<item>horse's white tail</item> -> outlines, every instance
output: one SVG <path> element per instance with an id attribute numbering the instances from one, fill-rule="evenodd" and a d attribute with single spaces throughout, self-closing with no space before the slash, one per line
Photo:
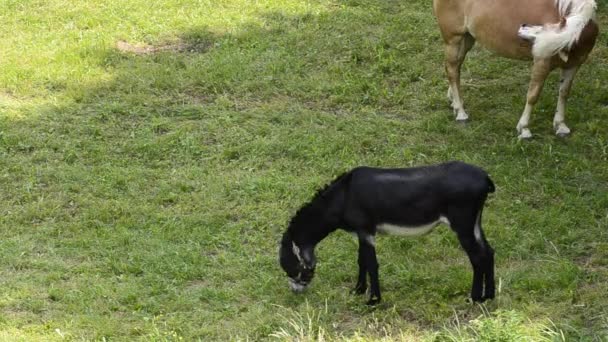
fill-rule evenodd
<path id="1" fill-rule="evenodd" d="M 531 27 L 534 32 L 527 31 L 535 38 L 532 50 L 533 56 L 539 58 L 547 58 L 566 50 L 566 56 L 567 52 L 579 38 L 585 26 L 594 18 L 597 5 L 595 0 L 555 0 L 561 17 L 565 18 L 565 22 L 553 25 L 546 25 L 543 27 Z M 526 28 L 522 27 L 520 32 Z"/>

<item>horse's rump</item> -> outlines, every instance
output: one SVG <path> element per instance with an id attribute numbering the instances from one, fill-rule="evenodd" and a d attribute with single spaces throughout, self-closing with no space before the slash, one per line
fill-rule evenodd
<path id="1" fill-rule="evenodd" d="M 464 122 L 470 118 L 464 109 L 460 88 L 460 69 L 467 53 L 477 41 L 486 48 L 508 58 L 517 59 L 534 59 L 524 111 L 516 127 L 520 138 L 528 138 L 533 137 L 528 127 L 532 108 L 537 101 L 547 75 L 554 69 L 558 67 L 562 69 L 557 107 L 553 122 L 554 129 L 558 136 L 566 136 L 571 133 L 565 122 L 565 113 L 566 103 L 574 77 L 581 64 L 585 62 L 595 43 L 599 30 L 594 18 L 596 7 L 596 0 L 434 0 L 433 6 L 445 45 L 445 65 L 449 83 L 448 96 L 457 121 Z"/>

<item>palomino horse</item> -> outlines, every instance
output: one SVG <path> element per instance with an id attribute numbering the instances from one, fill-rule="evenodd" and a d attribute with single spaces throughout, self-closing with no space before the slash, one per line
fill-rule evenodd
<path id="1" fill-rule="evenodd" d="M 553 122 L 556 134 L 561 137 L 566 136 L 571 132 L 564 122 L 566 103 L 573 79 L 581 64 L 586 60 L 594 45 L 599 31 L 598 26 L 594 19 L 596 4 L 594 0 L 434 0 L 433 5 L 445 46 L 445 66 L 449 82 L 448 97 L 451 102 L 457 121 L 466 121 L 468 116 L 464 109 L 460 89 L 460 70 L 466 54 L 473 46 L 475 41 L 502 56 L 514 59 L 534 59 L 525 108 L 516 128 L 520 138 L 530 138 L 532 135 L 528 127 L 531 111 L 537 101 L 545 80 L 549 73 L 557 67 L 562 69 L 557 107 Z"/>

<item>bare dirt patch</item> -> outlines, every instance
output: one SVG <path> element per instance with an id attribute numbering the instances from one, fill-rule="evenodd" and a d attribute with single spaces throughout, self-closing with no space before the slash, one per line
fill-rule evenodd
<path id="1" fill-rule="evenodd" d="M 175 52 L 179 53 L 190 52 L 206 52 L 211 46 L 211 44 L 207 42 L 203 43 L 188 43 L 182 40 L 178 40 L 164 43 L 157 45 L 151 45 L 144 43 L 131 43 L 120 39 L 116 44 L 116 49 L 124 53 L 131 53 L 139 55 L 145 55 L 163 52 Z"/>

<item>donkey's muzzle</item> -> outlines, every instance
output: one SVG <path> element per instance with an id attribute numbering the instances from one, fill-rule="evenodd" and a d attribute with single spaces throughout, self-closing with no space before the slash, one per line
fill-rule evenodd
<path id="1" fill-rule="evenodd" d="M 307 268 L 298 273 L 297 277 L 289 277 L 288 279 L 291 290 L 297 293 L 303 292 L 309 285 L 312 280 L 314 276 L 314 268 Z"/>
<path id="2" fill-rule="evenodd" d="M 304 282 L 298 279 L 290 278 L 288 278 L 289 284 L 291 290 L 296 293 L 300 293 L 304 291 L 308 287 L 309 283 L 310 282 Z"/>

